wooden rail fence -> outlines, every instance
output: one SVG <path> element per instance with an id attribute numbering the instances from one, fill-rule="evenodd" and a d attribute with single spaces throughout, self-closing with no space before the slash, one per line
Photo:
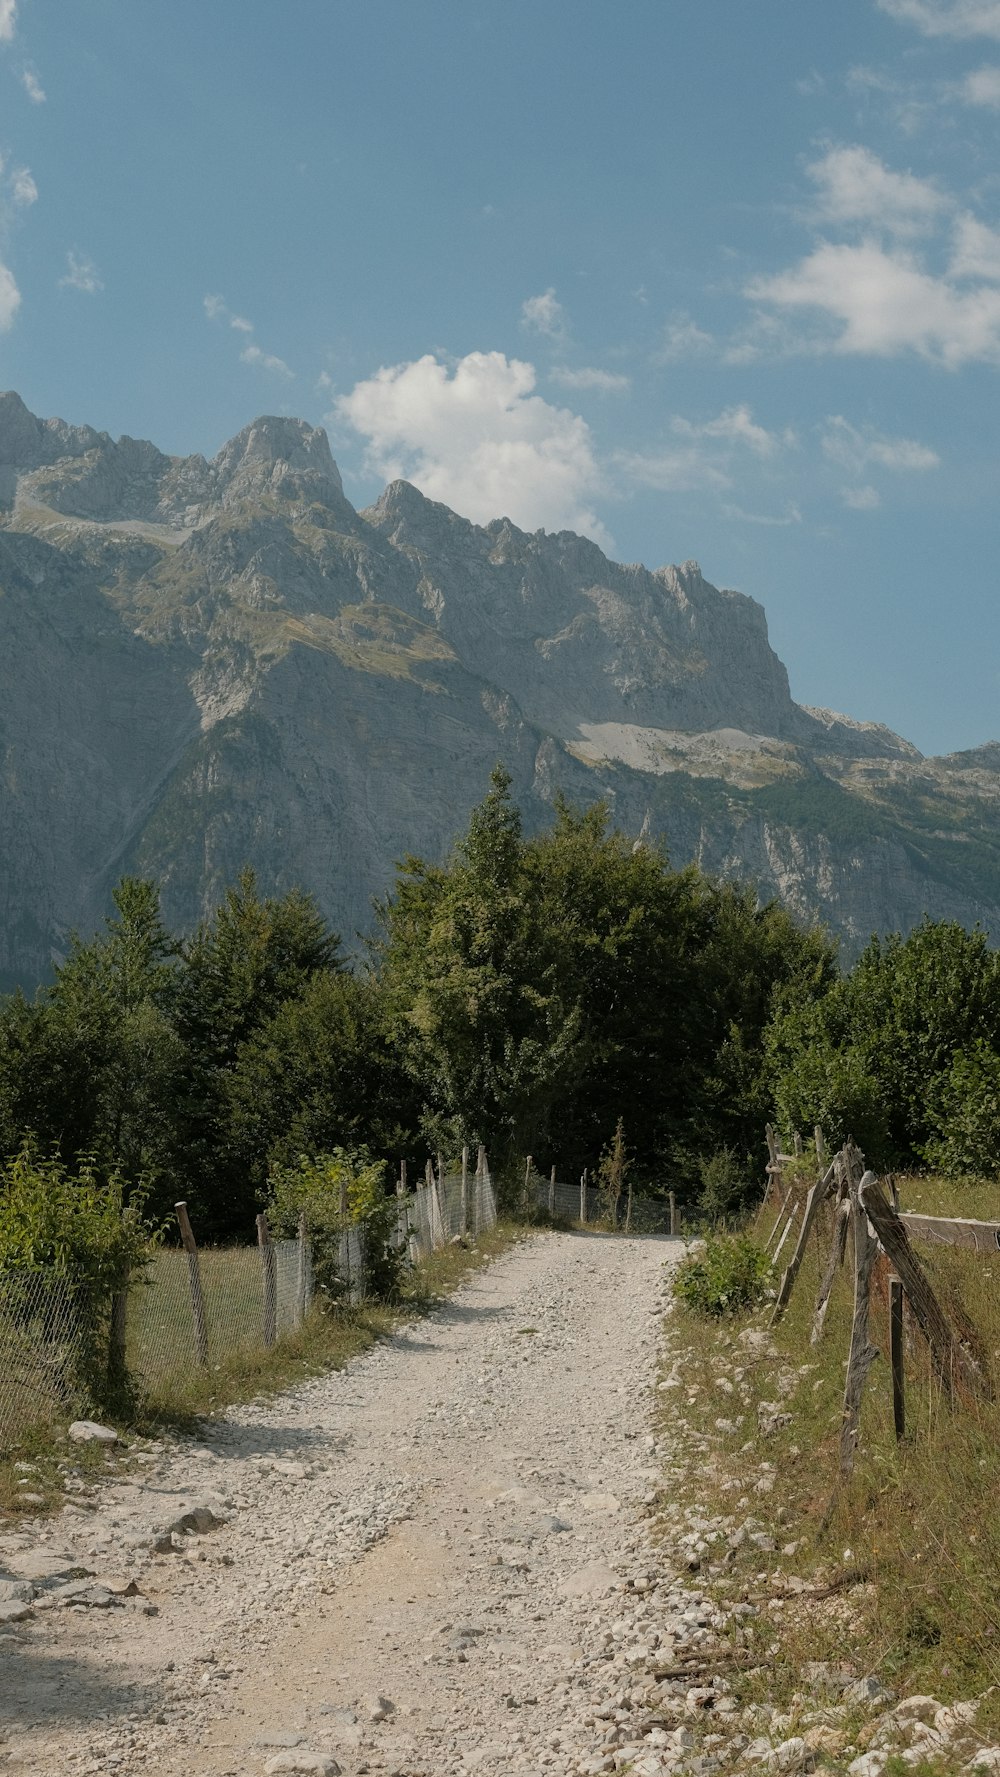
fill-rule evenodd
<path id="1" fill-rule="evenodd" d="M 913 1241 L 958 1246 L 984 1253 L 1000 1250 L 1000 1223 L 900 1213 L 893 1183 L 888 1180 L 891 1202 L 875 1173 L 865 1168 L 863 1156 L 850 1139 L 829 1163 L 821 1130 L 814 1131 L 817 1177 L 808 1186 L 803 1139 L 794 1136 L 791 1153 L 782 1152 L 774 1128 L 767 1126 L 768 1158 L 765 1203 L 776 1201 L 778 1210 L 765 1242 L 775 1269 L 794 1229 L 796 1233 L 782 1270 L 771 1317 L 774 1326 L 787 1310 L 821 1207 L 833 1200 L 832 1234 L 812 1316 L 811 1343 L 820 1342 L 836 1274 L 846 1261 L 849 1239 L 853 1257 L 853 1316 L 845 1382 L 840 1447 L 840 1476 L 849 1477 L 854 1464 L 865 1381 L 879 1353 L 869 1337 L 872 1288 L 877 1262 L 884 1256 L 888 1266 L 890 1365 L 895 1433 L 900 1442 L 906 1435 L 904 1352 L 904 1305 L 927 1345 L 933 1370 L 947 1399 L 993 1398 L 993 1381 L 979 1356 L 974 1329 L 946 1313 L 913 1246 Z"/>

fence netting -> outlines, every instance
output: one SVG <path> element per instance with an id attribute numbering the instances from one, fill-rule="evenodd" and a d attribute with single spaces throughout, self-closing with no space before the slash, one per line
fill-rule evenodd
<path id="1" fill-rule="evenodd" d="M 553 1183 L 535 1176 L 534 1201 L 538 1211 L 552 1215 L 559 1220 L 638 1234 L 670 1234 L 671 1220 L 669 1202 L 662 1198 L 634 1195 L 630 1201 L 625 1191 L 614 1205 L 605 1191 L 591 1185 L 572 1184 L 557 1180 Z"/>
<path id="2" fill-rule="evenodd" d="M 153 1395 L 205 1366 L 212 1368 L 268 1348 L 303 1324 L 314 1299 L 313 1252 L 307 1229 L 296 1239 L 270 1239 L 263 1245 L 200 1248 L 195 1256 L 182 1249 L 158 1248 L 130 1286 L 124 1316 L 125 1357 L 128 1371 L 142 1392 Z M 0 1452 L 17 1445 L 30 1429 L 86 1406 L 79 1361 L 86 1331 L 93 1347 L 94 1323 L 84 1298 L 53 1271 L 0 1270 Z M 492 1178 L 485 1166 L 473 1174 L 447 1174 L 397 1199 L 390 1240 L 415 1263 L 459 1236 L 478 1236 L 497 1221 Z M 335 1298 L 345 1303 L 361 1302 L 367 1290 L 369 1229 L 360 1222 L 345 1224 L 339 1236 Z"/>

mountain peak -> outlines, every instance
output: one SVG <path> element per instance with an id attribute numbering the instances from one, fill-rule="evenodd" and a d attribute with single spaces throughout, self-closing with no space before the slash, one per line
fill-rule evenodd
<path id="1" fill-rule="evenodd" d="M 285 493 L 301 493 L 310 498 L 344 498 L 342 482 L 325 430 L 302 420 L 266 414 L 254 420 L 224 445 L 212 463 L 220 485 L 231 498 L 257 495 L 268 485 Z"/>

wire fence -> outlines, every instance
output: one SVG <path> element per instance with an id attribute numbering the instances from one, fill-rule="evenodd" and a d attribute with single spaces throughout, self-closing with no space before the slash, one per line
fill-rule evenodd
<path id="1" fill-rule="evenodd" d="M 294 1239 L 272 1239 L 262 1216 L 256 1245 L 198 1248 L 185 1206 L 178 1206 L 184 1247 L 157 1249 L 126 1291 L 103 1308 L 105 1327 L 90 1302 L 68 1281 L 48 1270 L 0 1270 L 0 1452 L 16 1447 L 33 1428 L 47 1426 L 89 1405 L 83 1353 L 93 1357 L 96 1333 L 104 1341 L 102 1357 L 110 1371 L 117 1360 L 143 1396 L 165 1395 L 197 1369 L 214 1368 L 270 1348 L 303 1325 L 315 1298 L 313 1243 L 304 1224 Z M 442 1174 L 397 1199 L 389 1215 L 388 1243 L 416 1264 L 453 1240 L 481 1234 L 494 1225 L 497 1213 L 492 1180 L 484 1158 L 474 1173 Z M 361 1302 L 368 1291 L 375 1244 L 385 1245 L 385 1215 L 372 1222 L 345 1222 L 336 1237 L 332 1299 L 348 1304 Z"/>
<path id="2" fill-rule="evenodd" d="M 534 1204 L 537 1210 L 558 1220 L 624 1233 L 640 1234 L 670 1234 L 677 1231 L 677 1211 L 668 1198 L 633 1195 L 630 1199 L 625 1191 L 615 1204 L 605 1191 L 582 1181 L 578 1184 L 541 1179 L 536 1173 L 534 1177 Z"/>

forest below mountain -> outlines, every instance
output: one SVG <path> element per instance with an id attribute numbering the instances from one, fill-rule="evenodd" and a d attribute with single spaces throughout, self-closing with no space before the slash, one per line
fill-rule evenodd
<path id="1" fill-rule="evenodd" d="M 501 1184 L 521 1176 L 526 1153 L 568 1178 L 599 1171 L 620 1127 L 634 1182 L 725 1215 L 759 1187 L 765 1122 L 777 1113 L 786 1128 L 821 1123 L 831 1143 L 852 1132 L 875 1165 L 934 1163 L 953 1173 L 996 1171 L 1000 1145 L 1000 961 L 979 932 L 928 920 L 906 938 L 875 939 L 846 973 L 827 934 L 801 928 L 777 902 L 761 905 L 753 888 L 671 866 L 660 847 L 623 836 L 601 804 L 581 812 L 561 803 L 547 829 L 526 837 L 506 773 L 501 767 L 444 864 L 407 858 L 379 912 L 363 958 L 349 963 L 315 903 L 299 890 L 266 897 L 247 870 L 188 940 L 167 931 L 152 881 L 124 878 L 102 936 L 74 941 L 54 980 L 31 1000 L 17 993 L 0 1008 L 0 1154 L 31 1150 L 73 1168 L 85 1160 L 163 1213 L 184 1196 L 204 1237 L 245 1236 L 280 1170 L 339 1148 L 384 1164 L 387 1188 L 404 1157 L 419 1171 L 427 1154 L 484 1142 Z"/>

